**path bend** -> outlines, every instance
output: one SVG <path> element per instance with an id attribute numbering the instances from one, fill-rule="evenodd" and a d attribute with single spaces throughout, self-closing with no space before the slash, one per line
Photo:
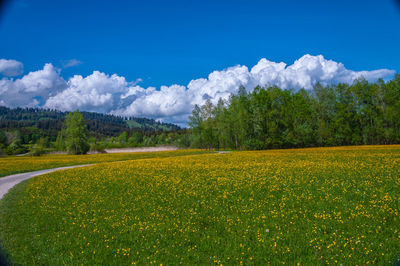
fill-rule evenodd
<path id="1" fill-rule="evenodd" d="M 75 168 L 87 166 L 91 165 L 93 164 L 86 164 L 82 165 L 78 165 L 62 167 L 49 169 L 41 170 L 30 172 L 16 174 L 3 177 L 0 178 L 0 201 L 6 193 L 13 187 L 17 184 L 27 179 L 29 179 L 33 177 L 41 175 L 60 170 Z"/>

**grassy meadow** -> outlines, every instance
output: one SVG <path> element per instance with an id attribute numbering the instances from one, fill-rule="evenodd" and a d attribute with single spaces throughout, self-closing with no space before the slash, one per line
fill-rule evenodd
<path id="1" fill-rule="evenodd" d="M 15 264 L 46 264 L 50 265 L 73 264 L 219 264 L 336 264 L 350 265 L 379 264 L 394 264 L 400 252 L 400 225 L 399 210 L 400 188 L 400 145 L 386 146 L 370 146 L 235 152 L 223 154 L 208 154 L 103 163 L 87 167 L 56 172 L 37 177 L 16 186 L 0 202 L 0 242 Z"/>
<path id="2" fill-rule="evenodd" d="M 200 150 L 191 150 L 183 149 L 183 150 L 156 152 L 119 153 L 105 154 L 74 155 L 56 154 L 43 155 L 39 157 L 31 156 L 12 156 L 0 157 L 0 178 L 4 176 L 20 173 L 40 170 L 59 167 L 84 164 L 91 164 L 105 162 L 132 160 L 152 158 L 160 158 L 198 154 L 208 153 Z"/>

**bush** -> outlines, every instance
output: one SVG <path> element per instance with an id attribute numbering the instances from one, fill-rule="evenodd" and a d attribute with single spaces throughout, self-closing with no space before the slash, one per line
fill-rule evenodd
<path id="1" fill-rule="evenodd" d="M 20 141 L 19 139 L 15 139 L 5 150 L 5 151 L 8 155 L 12 155 L 23 154 L 28 152 L 28 149 L 26 147 L 22 146 Z"/>
<path id="2" fill-rule="evenodd" d="M 46 152 L 45 148 L 42 147 L 37 144 L 34 144 L 31 149 L 30 152 L 31 155 L 34 156 L 40 156 L 46 153 Z"/>
<path id="3" fill-rule="evenodd" d="M 43 138 L 40 138 L 37 143 L 32 146 L 30 150 L 31 155 L 36 156 L 40 156 L 46 153 L 46 149 L 47 139 Z"/>
<path id="4" fill-rule="evenodd" d="M 106 153 L 103 145 L 95 140 L 91 142 L 90 141 L 90 146 L 89 151 L 92 152 Z"/>

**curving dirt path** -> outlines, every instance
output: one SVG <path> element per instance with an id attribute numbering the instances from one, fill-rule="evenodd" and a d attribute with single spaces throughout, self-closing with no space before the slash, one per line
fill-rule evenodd
<path id="1" fill-rule="evenodd" d="M 42 170 L 30 172 L 11 175 L 4 177 L 0 178 L 0 201 L 6 193 L 14 186 L 19 183 L 25 180 L 36 176 L 41 175 L 59 170 L 74 168 L 87 166 L 92 164 L 87 164 L 83 165 L 78 165 L 62 167 Z"/>

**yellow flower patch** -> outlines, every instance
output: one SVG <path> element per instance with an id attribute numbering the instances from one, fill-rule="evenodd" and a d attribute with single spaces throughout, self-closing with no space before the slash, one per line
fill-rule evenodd
<path id="1" fill-rule="evenodd" d="M 106 163 L 88 167 L 56 172 L 32 179 L 29 183 L 19 186 L 0 203 L 0 235 L 2 243 L 16 263 L 41 264 L 153 264 L 262 264 L 327 264 L 362 265 L 367 263 L 378 264 L 393 264 L 400 250 L 400 226 L 399 211 L 400 187 L 400 146 L 368 146 L 237 152 Z"/>

